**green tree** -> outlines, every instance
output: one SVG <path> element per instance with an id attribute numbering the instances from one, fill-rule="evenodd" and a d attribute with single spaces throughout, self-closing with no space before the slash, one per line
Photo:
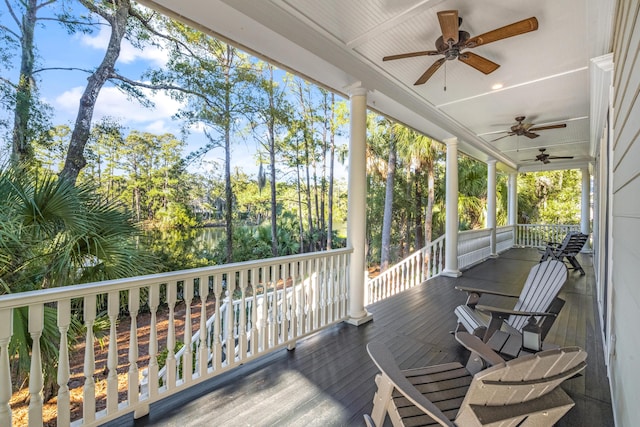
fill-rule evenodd
<path id="1" fill-rule="evenodd" d="M 178 83 L 184 90 L 180 92 L 173 92 L 173 96 L 187 104 L 177 115 L 185 123 L 185 129 L 195 125 L 204 127 L 208 143 L 190 157 L 198 158 L 215 148 L 222 148 L 224 152 L 224 172 L 225 190 L 224 194 L 226 238 L 226 262 L 233 262 L 233 209 L 234 197 L 231 181 L 231 155 L 233 136 L 238 135 L 241 124 L 250 111 L 249 101 L 256 78 L 256 72 L 248 57 L 239 50 L 208 35 L 172 21 L 166 21 L 166 30 L 177 42 L 171 45 L 168 64 L 165 70 L 150 73 L 151 81 L 157 85 Z"/>
<path id="2" fill-rule="evenodd" d="M 580 170 L 564 170 L 523 173 L 518 176 L 518 205 L 519 215 L 518 222 L 523 223 L 568 224 L 575 224 L 579 222 L 580 213 L 581 177 Z"/>
<path id="3" fill-rule="evenodd" d="M 0 78 L 0 89 L 4 96 L 4 103 L 13 110 L 13 121 L 11 135 L 12 146 L 11 160 L 14 165 L 27 164 L 33 159 L 33 150 L 32 143 L 36 141 L 44 142 L 48 140 L 50 127 L 49 120 L 49 107 L 42 103 L 38 96 L 36 75 L 43 70 L 36 69 L 37 62 L 35 41 L 35 32 L 38 23 L 47 20 L 63 22 L 65 18 L 65 11 L 54 16 L 42 17 L 43 11 L 57 0 L 32 0 L 11 2 L 7 0 L 5 4 L 9 15 L 14 26 L 0 26 L 0 34 L 3 45 L 0 49 L 0 54 L 3 59 L 0 64 L 6 68 L 10 68 L 17 50 L 19 58 L 19 70 L 16 81 L 12 81 L 4 77 Z M 63 8 L 66 2 L 59 1 Z M 73 26 L 67 27 L 72 30 Z"/>
<path id="4" fill-rule="evenodd" d="M 284 132 L 292 116 L 290 103 L 286 100 L 286 80 L 284 85 L 278 85 L 273 74 L 275 69 L 272 65 L 263 63 L 260 68 L 261 76 L 257 83 L 257 90 L 253 100 L 254 104 L 253 108 L 251 126 L 254 137 L 267 153 L 269 158 L 271 219 L 271 234 L 273 238 L 271 243 L 272 255 L 277 257 L 278 253 L 277 212 L 277 195 L 276 191 L 277 175 L 276 161 L 278 152 L 277 135 Z"/>

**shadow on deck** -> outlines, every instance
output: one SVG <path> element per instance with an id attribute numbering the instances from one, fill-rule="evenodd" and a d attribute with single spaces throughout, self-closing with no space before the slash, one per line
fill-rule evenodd
<path id="1" fill-rule="evenodd" d="M 366 344 L 372 340 L 381 341 L 389 347 L 403 369 L 453 361 L 467 362 L 468 352 L 458 345 L 450 333 L 455 327 L 454 307 L 465 302 L 465 294 L 453 289 L 456 285 L 479 287 L 519 292 L 530 269 L 540 258 L 535 249 L 511 249 L 496 259 L 489 260 L 465 271 L 460 278 L 437 277 L 422 285 L 366 308 L 373 314 L 373 321 L 359 327 L 342 323 L 300 341 L 294 351 L 281 350 L 152 405 L 150 415 L 134 421 L 131 415 L 111 422 L 112 426 L 364 426 L 362 414 L 371 410 L 377 370 L 366 352 Z M 595 285 L 590 256 L 581 255 L 579 259 L 587 273 L 584 277 L 570 270 L 568 280 L 560 294 L 566 303 L 545 341 L 561 345 L 578 345 L 588 352 L 587 367 L 583 376 L 566 381 L 562 386 L 577 404 L 560 422 L 558 426 L 614 426 L 603 352 L 601 326 L 597 315 Z M 499 304 L 499 300 L 483 297 L 483 304 Z"/>

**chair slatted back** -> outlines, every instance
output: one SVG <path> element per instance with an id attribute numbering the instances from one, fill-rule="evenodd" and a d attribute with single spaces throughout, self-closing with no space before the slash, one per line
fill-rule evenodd
<path id="1" fill-rule="evenodd" d="M 576 256 L 582 249 L 586 243 L 588 239 L 588 234 L 584 234 L 580 232 L 572 232 L 567 235 L 563 241 L 560 247 L 559 253 L 563 254 L 566 256 Z"/>
<path id="2" fill-rule="evenodd" d="M 559 292 L 566 280 L 567 276 L 567 269 L 563 262 L 551 259 L 536 265 L 531 269 L 517 303 L 514 307 L 516 311 L 539 312 L 545 312 Z M 510 316 L 506 323 L 520 331 L 528 321 L 527 316 Z"/>
<path id="3" fill-rule="evenodd" d="M 566 379 L 571 377 L 585 368 L 586 352 L 578 347 L 568 347 L 564 348 L 545 351 L 511 360 L 476 373 L 461 408 L 465 408 L 470 405 L 491 406 L 514 405 L 536 399 L 551 392 Z"/>

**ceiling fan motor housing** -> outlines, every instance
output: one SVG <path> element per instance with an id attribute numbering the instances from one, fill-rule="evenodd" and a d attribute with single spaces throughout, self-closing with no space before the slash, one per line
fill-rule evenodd
<path id="1" fill-rule="evenodd" d="M 445 42 L 442 35 L 437 39 L 435 45 L 438 52 L 444 55 L 445 59 L 449 60 L 453 60 L 458 58 L 462 49 L 466 48 L 465 43 L 470 38 L 470 34 L 468 32 L 460 30 L 458 33 L 458 42 L 454 44 L 449 45 L 449 43 Z"/>

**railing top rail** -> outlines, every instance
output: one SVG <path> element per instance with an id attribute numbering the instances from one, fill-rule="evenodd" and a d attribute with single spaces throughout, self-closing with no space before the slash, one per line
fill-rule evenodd
<path id="1" fill-rule="evenodd" d="M 162 273 L 76 285 L 10 294 L 0 295 L 0 309 L 14 308 L 60 300 L 103 294 L 109 292 L 122 291 L 157 284 L 162 284 L 175 281 L 191 280 L 205 276 L 218 275 L 270 265 L 288 262 L 300 262 L 316 258 L 353 253 L 353 248 L 343 248 L 327 251 L 313 252 L 282 257 L 278 257 L 228 264 Z"/>
<path id="2" fill-rule="evenodd" d="M 470 236 L 477 234 L 483 234 L 490 233 L 492 229 L 484 228 L 482 229 L 469 230 L 459 231 L 458 233 L 459 237 L 463 237 Z"/>

